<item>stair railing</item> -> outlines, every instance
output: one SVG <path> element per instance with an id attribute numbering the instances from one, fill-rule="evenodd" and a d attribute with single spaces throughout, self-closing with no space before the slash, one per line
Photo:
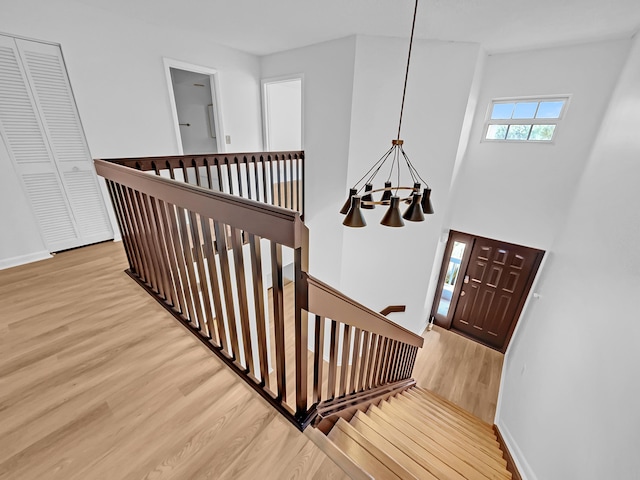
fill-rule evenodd
<path id="1" fill-rule="evenodd" d="M 127 273 L 231 368 L 298 428 L 303 429 L 323 412 L 347 407 L 395 388 L 408 388 L 416 353 L 423 340 L 308 274 L 308 230 L 302 221 L 300 212 L 240 196 L 211 189 L 211 163 L 196 160 L 195 167 L 188 167 L 184 157 L 155 157 L 144 159 L 95 160 L 96 172 L 105 178 L 120 228 L 129 264 Z M 274 158 L 272 154 L 250 154 L 256 158 Z M 193 184 L 182 181 L 197 178 Z M 268 192 L 264 199 L 275 199 Z M 301 200 L 292 205 L 304 206 Z M 242 167 L 243 180 L 247 170 Z"/>

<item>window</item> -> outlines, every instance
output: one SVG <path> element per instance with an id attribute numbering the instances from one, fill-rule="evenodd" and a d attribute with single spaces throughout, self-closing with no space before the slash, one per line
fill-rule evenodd
<path id="1" fill-rule="evenodd" d="M 484 139 L 491 141 L 549 142 L 553 140 L 556 128 L 566 109 L 569 97 L 557 97 L 553 98 L 540 98 L 534 99 L 528 98 L 504 100 L 493 100 L 484 131 Z"/>

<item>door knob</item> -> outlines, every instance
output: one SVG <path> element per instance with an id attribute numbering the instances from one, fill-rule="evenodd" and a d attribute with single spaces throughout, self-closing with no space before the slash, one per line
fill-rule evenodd
<path id="1" fill-rule="evenodd" d="M 465 291 L 461 291 L 460 296 L 465 296 L 466 294 L 466 292 Z"/>

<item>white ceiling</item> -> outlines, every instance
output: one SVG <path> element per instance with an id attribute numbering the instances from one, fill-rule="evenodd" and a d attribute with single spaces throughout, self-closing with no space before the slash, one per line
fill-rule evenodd
<path id="1" fill-rule="evenodd" d="M 198 30 L 205 31 L 215 42 L 257 55 L 263 55 L 355 34 L 361 34 L 408 37 L 414 2 L 409 0 L 76 0 L 79 2 L 170 29 Z M 630 35 L 640 27 L 640 0 L 420 0 L 415 37 L 450 41 L 479 42 L 490 52 L 517 50 Z"/>

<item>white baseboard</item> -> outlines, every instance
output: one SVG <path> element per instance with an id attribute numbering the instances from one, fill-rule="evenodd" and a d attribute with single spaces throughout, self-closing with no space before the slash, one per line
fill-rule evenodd
<path id="1" fill-rule="evenodd" d="M 533 470 L 526 460 L 525 456 L 514 439 L 509 430 L 501 421 L 497 425 L 506 447 L 509 451 L 522 480 L 538 480 Z"/>
<path id="2" fill-rule="evenodd" d="M 25 255 L 13 257 L 5 259 L 0 259 L 0 270 L 6 269 L 17 266 L 45 259 L 52 258 L 52 256 L 48 250 L 44 250 L 42 251 L 36 252 Z"/>

